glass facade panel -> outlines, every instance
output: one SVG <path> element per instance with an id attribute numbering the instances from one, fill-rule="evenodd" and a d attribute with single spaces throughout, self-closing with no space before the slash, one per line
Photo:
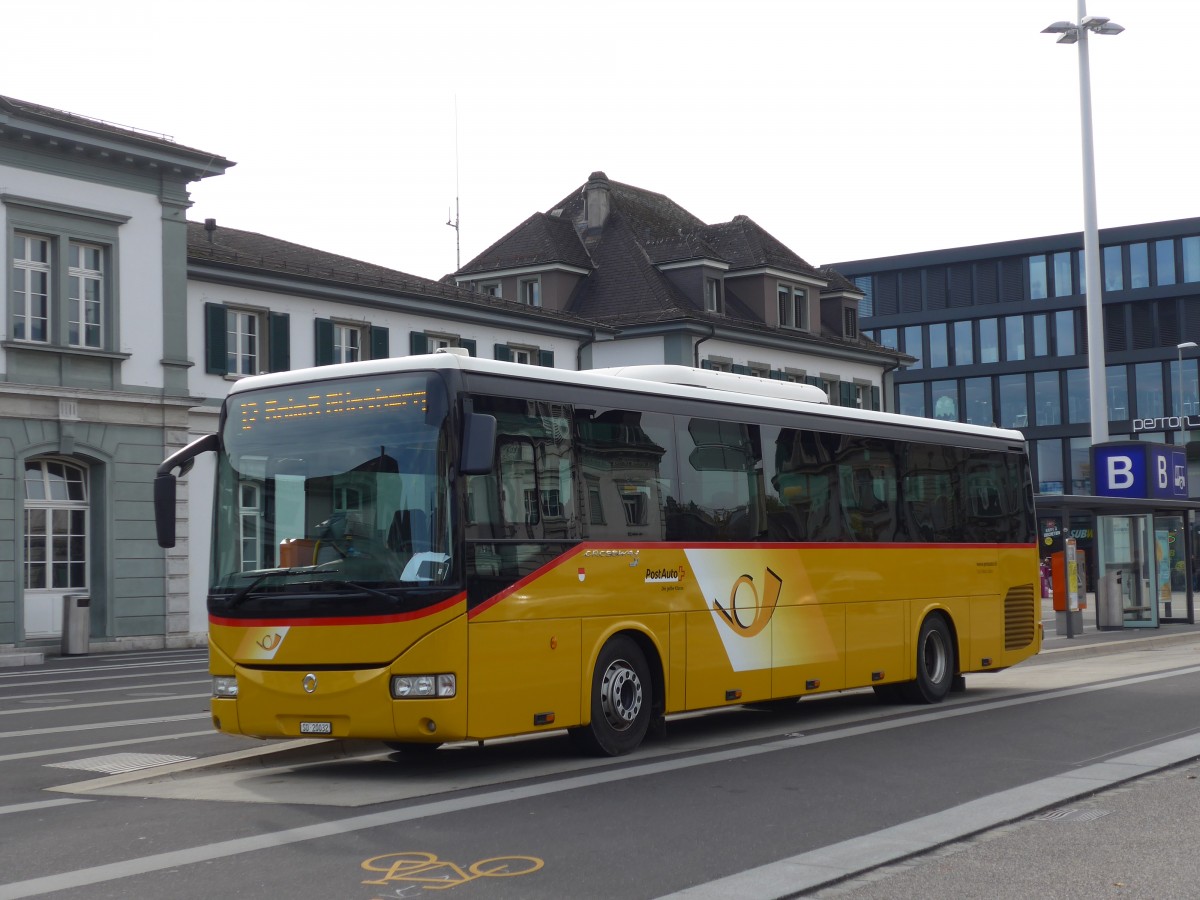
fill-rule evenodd
<path id="1" fill-rule="evenodd" d="M 926 409 L 924 395 L 924 383 L 905 383 L 897 386 L 899 414 L 926 417 Z"/>
<path id="2" fill-rule="evenodd" d="M 1079 278 L 1079 294 L 1086 294 L 1087 289 L 1086 266 L 1086 261 L 1084 252 L 1081 249 L 1077 254 Z"/>
<path id="3" fill-rule="evenodd" d="M 1129 404 L 1127 370 L 1125 366 L 1111 366 L 1106 368 L 1106 383 L 1108 414 L 1109 421 L 1118 421 L 1127 420 L 1132 418 L 1129 408 Z"/>
<path id="4" fill-rule="evenodd" d="M 1069 451 L 1070 459 L 1071 494 L 1089 495 L 1093 493 L 1092 489 L 1090 448 L 1092 444 L 1090 437 L 1078 437 L 1070 439 Z"/>
<path id="5" fill-rule="evenodd" d="M 1035 357 L 1047 356 L 1049 352 L 1048 316 L 1044 314 L 1033 315 L 1031 322 L 1032 326 L 1033 352 Z"/>
<path id="6" fill-rule="evenodd" d="M 1061 310 L 1055 313 L 1055 338 L 1056 356 L 1070 356 L 1076 354 L 1075 331 L 1075 315 L 1073 310 Z"/>
<path id="7" fill-rule="evenodd" d="M 1066 371 L 1067 413 L 1067 424 L 1078 424 L 1090 422 L 1090 393 L 1088 379 L 1088 369 L 1071 369 Z"/>
<path id="8" fill-rule="evenodd" d="M 1144 242 L 1129 244 L 1130 270 L 1130 288 L 1134 289 L 1148 287 L 1150 283 L 1148 249 L 1148 245 Z"/>
<path id="9" fill-rule="evenodd" d="M 972 325 L 971 321 L 959 321 L 954 323 L 954 353 L 955 365 L 970 365 L 974 363 L 974 355 Z"/>
<path id="10" fill-rule="evenodd" d="M 1061 424 L 1061 402 L 1058 371 L 1034 372 L 1035 424 L 1039 426 L 1051 426 Z"/>
<path id="11" fill-rule="evenodd" d="M 1030 299 L 1044 299 L 1048 297 L 1047 282 L 1047 270 L 1046 257 L 1042 255 L 1028 257 L 1030 293 Z"/>
<path id="12" fill-rule="evenodd" d="M 895 350 L 899 350 L 898 330 L 895 328 L 885 328 L 880 330 L 878 341 L 881 346 Z"/>
<path id="13" fill-rule="evenodd" d="M 1038 492 L 1046 494 L 1064 494 L 1063 478 L 1062 441 L 1058 439 L 1036 441 L 1037 476 Z"/>
<path id="14" fill-rule="evenodd" d="M 947 323 L 934 323 L 929 326 L 929 368 L 936 368 L 949 366 L 948 333 Z"/>
<path id="15" fill-rule="evenodd" d="M 1183 359 L 1182 372 L 1182 382 L 1180 378 L 1180 365 L 1178 359 L 1170 361 L 1170 382 L 1172 397 L 1172 415 L 1194 416 L 1200 413 L 1200 402 L 1198 402 L 1197 373 L 1197 358 Z"/>
<path id="16" fill-rule="evenodd" d="M 964 379 L 965 401 L 965 420 L 970 424 L 990 426 L 995 424 L 993 408 L 991 379 L 986 377 Z"/>
<path id="17" fill-rule="evenodd" d="M 1025 374 L 1000 375 L 998 382 L 1000 409 L 1000 426 L 1009 428 L 1022 428 L 1028 426 L 1028 404 Z"/>
<path id="18" fill-rule="evenodd" d="M 1176 283 L 1174 241 L 1169 239 L 1155 242 L 1155 263 L 1156 285 L 1172 285 Z"/>
<path id="19" fill-rule="evenodd" d="M 931 388 L 934 418 L 951 421 L 958 421 L 958 399 L 957 380 L 939 380 L 932 382 Z"/>
<path id="20" fill-rule="evenodd" d="M 1025 360 L 1024 318 L 1020 316 L 1004 317 L 1005 333 L 1005 359 L 1009 361 Z"/>
<path id="21" fill-rule="evenodd" d="M 1188 283 L 1200 281 L 1200 236 L 1184 237 L 1181 242 L 1183 269 L 1183 280 Z"/>
<path id="22" fill-rule="evenodd" d="M 979 320 L 980 359 L 980 363 L 993 363 L 999 361 L 998 319 L 993 318 Z"/>
<path id="23" fill-rule="evenodd" d="M 1136 416 L 1140 418 L 1158 418 L 1164 416 L 1165 412 L 1162 377 L 1162 366 L 1160 362 L 1139 363 L 1134 366 L 1136 406 Z"/>
<path id="24" fill-rule="evenodd" d="M 1071 252 L 1060 252 L 1053 255 L 1054 274 L 1054 293 L 1056 297 L 1068 296 L 1072 294 L 1072 279 Z"/>
<path id="25" fill-rule="evenodd" d="M 917 369 L 922 368 L 922 361 L 925 357 L 922 345 L 922 328 L 919 326 L 908 326 L 904 328 L 904 352 L 916 358 L 917 361 L 908 368 L 913 369 Z"/>
<path id="26" fill-rule="evenodd" d="M 1123 290 L 1124 286 L 1122 264 L 1122 255 L 1120 246 L 1103 247 L 1104 290 L 1115 291 Z"/>

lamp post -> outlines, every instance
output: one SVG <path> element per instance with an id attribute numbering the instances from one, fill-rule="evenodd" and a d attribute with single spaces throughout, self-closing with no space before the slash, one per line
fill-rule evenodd
<path id="1" fill-rule="evenodd" d="M 1094 445 L 1107 442 L 1109 436 L 1107 411 L 1101 276 L 1096 202 L 1095 167 L 1093 146 L 1088 38 L 1089 33 L 1112 35 L 1120 33 L 1125 29 L 1104 17 L 1086 16 L 1085 0 L 1077 0 L 1078 24 L 1059 20 L 1045 28 L 1042 33 L 1059 34 L 1058 43 L 1078 45 L 1083 172 L 1084 218 L 1084 244 L 1090 409 L 1091 415 L 1091 440 Z"/>
<path id="2" fill-rule="evenodd" d="M 1177 344 L 1178 360 L 1178 377 L 1177 381 L 1178 395 L 1178 411 L 1181 422 L 1181 431 L 1183 428 L 1182 420 L 1186 411 L 1184 406 L 1183 375 L 1183 351 L 1186 349 L 1194 349 L 1198 346 L 1196 342 L 1189 341 Z"/>

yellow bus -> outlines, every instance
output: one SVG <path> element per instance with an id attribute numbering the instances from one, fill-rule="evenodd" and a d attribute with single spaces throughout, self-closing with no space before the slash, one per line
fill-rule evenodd
<path id="1" fill-rule="evenodd" d="M 237 381 L 224 403 L 218 430 L 172 455 L 159 467 L 155 495 L 160 544 L 174 546 L 176 478 L 202 453 L 215 453 L 215 497 L 209 611 L 213 724 L 220 731 L 270 738 L 374 739 L 405 751 L 565 728 L 585 751 L 608 756 L 629 752 L 669 714 L 869 687 L 887 701 L 939 702 L 971 672 L 999 671 L 1039 652 L 1041 635 L 1032 486 L 1023 436 L 1018 432 L 832 406 L 811 386 L 671 365 L 573 372 L 471 358 L 462 351 L 441 352 L 250 377 Z"/>

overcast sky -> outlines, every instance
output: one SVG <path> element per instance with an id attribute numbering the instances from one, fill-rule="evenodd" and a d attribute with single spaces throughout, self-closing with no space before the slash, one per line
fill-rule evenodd
<path id="1" fill-rule="evenodd" d="M 463 264 L 536 211 L 547 211 L 599 169 L 615 180 L 664 194 L 708 223 L 746 214 L 813 265 L 1082 230 L 1078 50 L 1039 32 L 1052 21 L 1076 19 L 1076 0 L 510 0 L 320 0 L 252 0 L 230 3 L 56 0 L 53 9 L 25 0 L 8 8 L 0 93 L 159 134 L 237 162 L 226 174 L 193 185 L 190 218 L 262 233 L 436 279 L 456 268 L 456 231 L 446 225 L 458 201 Z M 1091 0 L 1087 11 L 1126 26 L 1126 33 L 1090 40 L 1100 227 L 1199 215 L 1200 90 L 1195 0 Z"/>

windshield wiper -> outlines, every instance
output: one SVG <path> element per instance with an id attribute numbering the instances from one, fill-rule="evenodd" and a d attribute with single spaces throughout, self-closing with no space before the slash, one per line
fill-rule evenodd
<path id="1" fill-rule="evenodd" d="M 252 591 L 263 581 L 269 577 L 308 574 L 336 574 L 338 569 L 317 569 L 310 567 L 291 567 L 254 570 L 243 574 L 250 576 L 254 576 L 252 581 L 233 595 L 229 600 L 229 608 L 233 608 L 239 605 L 248 598 Z"/>
<path id="2" fill-rule="evenodd" d="M 332 584 L 337 584 L 354 589 L 360 590 L 368 594 L 393 602 L 397 599 L 396 597 L 381 591 L 356 582 L 341 580 L 330 580 L 323 583 Z"/>

